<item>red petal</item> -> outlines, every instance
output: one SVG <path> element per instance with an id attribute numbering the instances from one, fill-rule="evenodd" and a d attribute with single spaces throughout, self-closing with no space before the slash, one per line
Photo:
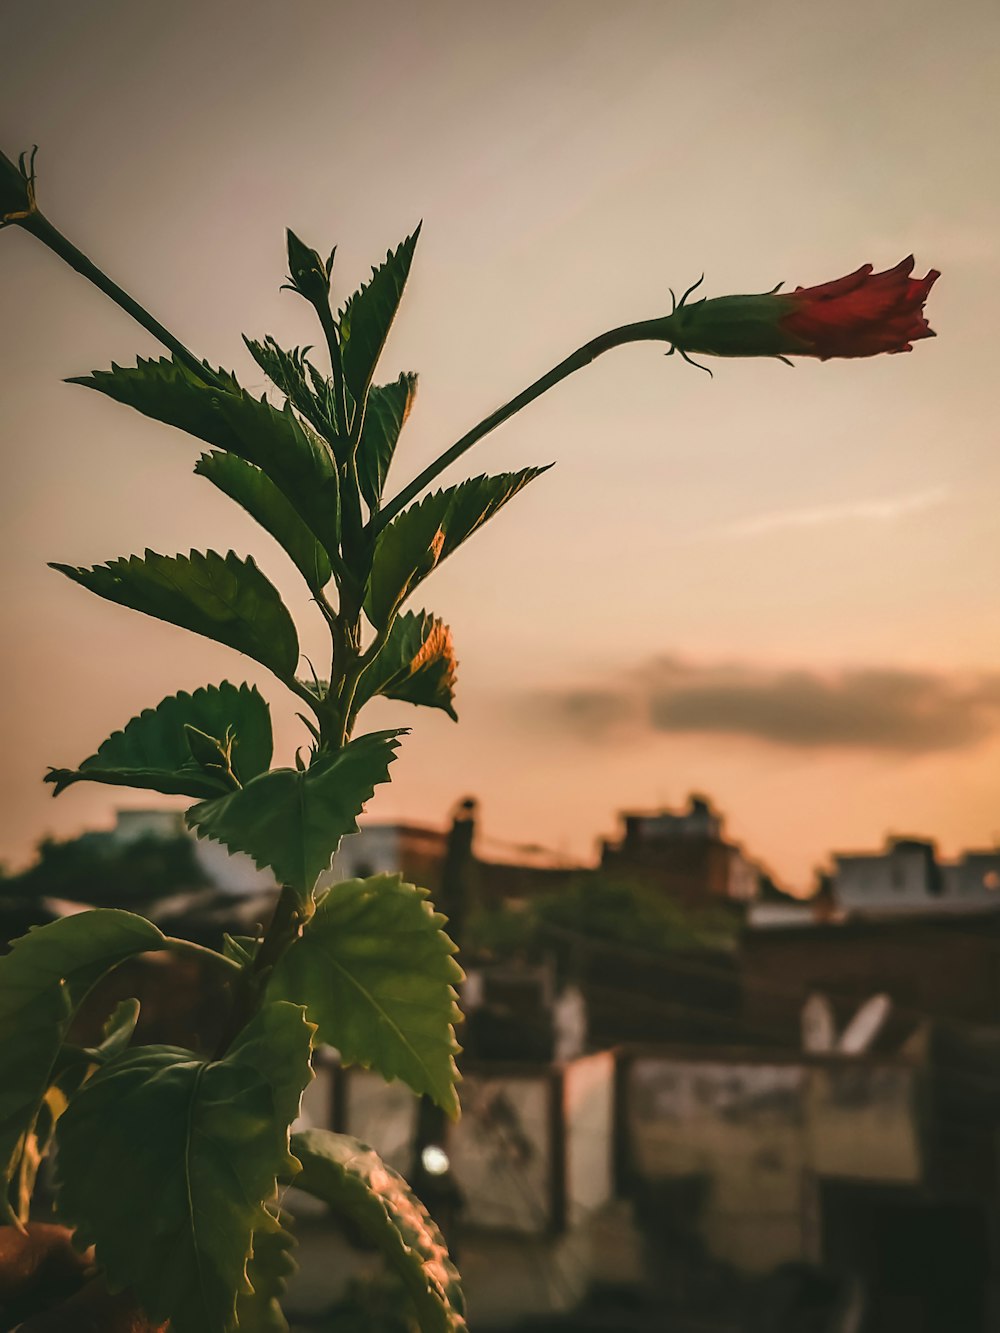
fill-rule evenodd
<path id="1" fill-rule="evenodd" d="M 893 268 L 875 275 L 868 264 L 845 278 L 810 289 L 799 288 L 781 300 L 787 302 L 787 313 L 780 318 L 781 328 L 812 347 L 812 354 L 821 358 L 869 356 L 884 352 L 909 350 L 912 341 L 934 335 L 922 313 L 923 304 L 939 273 L 931 269 L 923 279 L 909 278 L 915 263 L 913 256 L 908 256 Z"/>
<path id="2" fill-rule="evenodd" d="M 869 263 L 840 279 L 809 288 L 796 287 L 793 294 L 803 294 L 812 299 L 821 300 L 840 295 L 860 286 L 872 272 L 874 266 Z"/>

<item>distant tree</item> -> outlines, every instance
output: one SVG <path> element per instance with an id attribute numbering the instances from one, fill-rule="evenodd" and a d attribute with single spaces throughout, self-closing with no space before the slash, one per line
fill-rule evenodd
<path id="1" fill-rule="evenodd" d="M 102 836 L 86 835 L 79 838 L 59 841 L 48 838 L 39 843 L 37 860 L 27 870 L 2 882 L 4 896 L 34 900 L 55 898 L 102 907 L 124 907 L 134 909 L 182 891 L 205 887 L 210 881 L 197 860 L 193 841 L 184 835 L 168 839 L 152 836 L 121 844 Z"/>
<path id="2" fill-rule="evenodd" d="M 563 889 L 543 894 L 526 904 L 507 906 L 480 914 L 471 922 L 469 945 L 499 958 L 516 956 L 535 957 L 553 951 L 559 958 L 569 953 L 575 940 L 599 944 L 634 947 L 658 954 L 683 949 L 731 946 L 739 924 L 734 915 L 723 908 L 690 909 L 656 892 L 644 884 L 594 873 L 582 875 Z"/>

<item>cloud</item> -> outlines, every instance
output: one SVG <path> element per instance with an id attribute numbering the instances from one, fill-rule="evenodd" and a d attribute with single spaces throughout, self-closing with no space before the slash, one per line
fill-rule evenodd
<path id="1" fill-rule="evenodd" d="M 950 497 L 946 488 L 935 488 L 894 497 L 767 512 L 739 521 L 716 530 L 710 535 L 732 539 L 752 538 L 784 529 L 811 528 L 852 521 L 891 522 L 908 515 L 925 511 L 944 503 Z"/>
<path id="2" fill-rule="evenodd" d="M 608 743 L 647 734 L 712 734 L 746 738 L 798 749 L 832 747 L 917 754 L 972 746 L 996 730 L 1000 722 L 1000 674 L 982 673 L 972 677 L 887 668 L 860 668 L 831 673 L 792 669 L 774 670 L 737 662 L 700 664 L 663 656 L 628 674 L 621 683 L 553 691 L 535 702 L 547 718 L 587 740 Z"/>

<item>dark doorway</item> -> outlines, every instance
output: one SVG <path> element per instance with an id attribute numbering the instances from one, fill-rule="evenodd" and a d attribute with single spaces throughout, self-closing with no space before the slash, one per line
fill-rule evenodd
<path id="1" fill-rule="evenodd" d="M 824 1180 L 820 1187 L 824 1263 L 857 1274 L 865 1285 L 868 1309 L 862 1333 L 987 1333 L 986 1315 L 989 1274 L 988 1224 L 984 1208 L 976 1203 L 935 1201 L 908 1187 L 889 1187 Z"/>

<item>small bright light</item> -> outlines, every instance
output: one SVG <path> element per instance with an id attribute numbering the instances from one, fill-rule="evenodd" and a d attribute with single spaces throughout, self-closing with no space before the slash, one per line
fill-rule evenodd
<path id="1" fill-rule="evenodd" d="M 442 1148 L 436 1145 L 429 1145 L 423 1148 L 421 1155 L 421 1161 L 423 1168 L 429 1175 L 438 1176 L 445 1174 L 449 1170 L 450 1162 L 448 1156 Z"/>

